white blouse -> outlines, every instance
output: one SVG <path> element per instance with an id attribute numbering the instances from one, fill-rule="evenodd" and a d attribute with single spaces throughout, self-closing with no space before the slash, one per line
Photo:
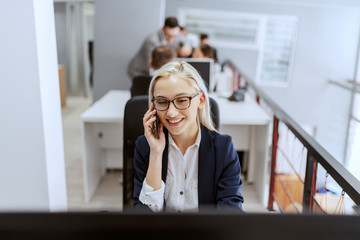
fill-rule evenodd
<path id="1" fill-rule="evenodd" d="M 152 211 L 157 212 L 162 211 L 164 206 L 164 198 L 166 203 L 166 211 L 174 212 L 193 211 L 198 211 L 198 162 L 199 148 L 201 140 L 201 131 L 199 126 L 198 134 L 194 144 L 187 149 L 183 156 L 181 152 L 169 133 L 168 166 L 166 184 L 162 181 L 162 187 L 155 191 L 146 183 L 146 178 L 144 179 L 142 188 L 140 193 L 139 200 L 143 203 L 149 206 Z"/>

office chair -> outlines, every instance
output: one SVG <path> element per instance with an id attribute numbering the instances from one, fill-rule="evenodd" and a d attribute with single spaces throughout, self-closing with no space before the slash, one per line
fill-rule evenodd
<path id="1" fill-rule="evenodd" d="M 123 175 L 123 208 L 134 205 L 133 195 L 134 181 L 135 172 L 133 164 L 134 158 L 134 152 L 135 144 L 137 137 L 144 134 L 144 129 L 142 120 L 145 113 L 148 109 L 148 96 L 137 96 L 130 98 L 127 102 L 125 106 L 124 114 L 123 135 Z"/>
<path id="2" fill-rule="evenodd" d="M 209 97 L 209 101 L 211 112 L 211 117 L 213 122 L 216 129 L 219 130 L 220 124 L 220 118 L 219 107 L 217 103 L 213 98 Z"/>
<path id="3" fill-rule="evenodd" d="M 123 133 L 124 144 L 123 149 L 123 209 L 131 207 L 134 205 L 133 193 L 135 172 L 133 164 L 134 160 L 134 152 L 135 144 L 137 137 L 144 134 L 144 129 L 142 120 L 145 113 L 148 109 L 148 96 L 136 96 L 129 99 L 125 106 L 124 116 Z M 214 99 L 210 98 L 211 117 L 217 130 L 218 129 L 220 120 L 219 111 L 219 107 L 217 103 Z"/>
<path id="4" fill-rule="evenodd" d="M 149 85 L 152 79 L 152 77 L 150 76 L 137 76 L 133 78 L 132 85 L 130 90 L 131 94 L 131 97 L 142 95 L 148 95 L 148 91 Z"/>

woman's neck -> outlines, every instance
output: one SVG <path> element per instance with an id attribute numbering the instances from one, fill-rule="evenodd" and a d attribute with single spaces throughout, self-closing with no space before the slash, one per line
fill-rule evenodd
<path id="1" fill-rule="evenodd" d="M 198 132 L 199 132 L 199 128 L 198 124 L 195 124 L 194 127 L 185 133 L 181 135 L 173 136 L 172 134 L 172 138 L 182 153 L 184 155 L 188 147 L 189 147 L 194 144 L 197 138 Z"/>

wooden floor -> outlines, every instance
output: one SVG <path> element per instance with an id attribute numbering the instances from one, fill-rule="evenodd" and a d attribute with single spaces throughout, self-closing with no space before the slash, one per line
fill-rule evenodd
<path id="1" fill-rule="evenodd" d="M 82 160 L 82 150 L 81 127 L 81 123 L 80 119 L 81 113 L 85 111 L 91 104 L 92 100 L 90 98 L 76 97 L 68 97 L 66 105 L 62 110 L 64 144 L 66 172 L 67 187 L 68 207 L 69 211 L 122 211 L 122 183 L 121 185 L 122 173 L 120 170 L 109 170 L 101 182 L 93 197 L 89 203 L 85 203 L 84 198 L 83 183 Z M 243 205 L 244 212 L 268 212 L 266 208 L 261 204 L 251 184 L 244 183 L 242 191 L 245 201 Z"/>

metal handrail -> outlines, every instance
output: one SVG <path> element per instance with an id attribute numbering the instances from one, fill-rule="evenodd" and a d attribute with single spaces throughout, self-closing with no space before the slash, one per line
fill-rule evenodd
<path id="1" fill-rule="evenodd" d="M 360 205 L 360 181 L 358 180 L 342 165 L 310 135 L 291 117 L 276 103 L 261 89 L 245 74 L 236 66 L 232 62 L 228 60 L 223 63 L 223 65 L 229 65 L 235 69 L 247 83 L 266 104 L 273 110 L 274 116 L 284 123 L 294 134 L 302 143 L 308 150 L 308 154 L 311 154 L 324 168 L 342 188 L 357 205 Z"/>
<path id="2" fill-rule="evenodd" d="M 329 80 L 328 82 L 342 88 L 347 90 L 357 92 L 355 93 L 360 93 L 360 84 L 356 82 L 350 81 L 342 82 L 333 80 Z M 350 85 L 352 86 L 349 86 Z"/>

